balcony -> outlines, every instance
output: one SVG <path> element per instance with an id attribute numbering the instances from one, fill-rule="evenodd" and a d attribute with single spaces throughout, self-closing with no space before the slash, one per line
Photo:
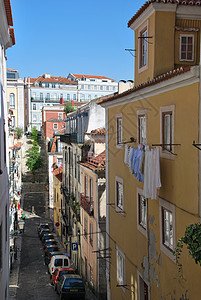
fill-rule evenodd
<path id="1" fill-rule="evenodd" d="M 93 204 L 89 201 L 89 197 L 84 195 L 83 193 L 81 194 L 80 195 L 80 204 L 83 209 L 91 216 L 95 215 L 94 214 Z"/>

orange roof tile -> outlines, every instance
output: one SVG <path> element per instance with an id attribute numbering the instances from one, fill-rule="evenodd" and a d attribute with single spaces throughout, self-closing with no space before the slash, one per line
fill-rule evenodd
<path id="1" fill-rule="evenodd" d="M 8 23 L 9 26 L 13 26 L 13 20 L 11 6 L 10 0 L 4 0 L 4 4 L 6 12 L 7 19 Z"/>
<path id="2" fill-rule="evenodd" d="M 148 81 L 139 85 L 120 94 L 115 95 L 111 97 L 110 96 L 103 98 L 99 98 L 101 99 L 97 101 L 97 104 L 100 104 L 112 101 L 123 97 L 137 91 L 145 88 L 149 86 L 152 86 L 163 81 L 167 80 L 171 78 L 182 74 L 189 71 L 191 67 L 189 66 L 188 66 L 183 68 L 183 67 L 175 69 L 161 75 L 156 77 L 150 81 Z"/>
<path id="3" fill-rule="evenodd" d="M 55 136 L 51 147 L 51 151 L 49 152 L 56 152 L 56 142 L 57 138 Z"/>
<path id="4" fill-rule="evenodd" d="M 94 130 L 93 130 L 89 133 L 84 133 L 87 135 L 105 135 L 105 128 L 99 128 Z"/>
<path id="5" fill-rule="evenodd" d="M 83 78 L 83 77 L 87 78 L 102 79 L 106 79 L 115 80 L 104 76 L 91 75 L 79 74 L 71 74 L 73 75 L 77 78 Z"/>
<path id="6" fill-rule="evenodd" d="M 54 176 L 56 176 L 57 179 L 61 182 L 62 182 L 63 166 L 62 166 L 56 169 L 52 172 Z"/>
<path id="7" fill-rule="evenodd" d="M 15 38 L 14 29 L 13 28 L 9 28 L 9 30 L 10 36 L 12 40 L 12 44 L 15 45 Z"/>
<path id="8" fill-rule="evenodd" d="M 77 85 L 77 82 L 76 81 L 72 81 L 68 79 L 66 78 L 68 77 L 63 77 L 59 76 L 59 77 L 52 76 L 49 78 L 44 78 L 42 75 L 37 78 L 30 78 L 30 82 L 32 83 L 39 82 L 43 83 L 41 82 L 57 83 L 66 83 L 70 84 Z"/>
<path id="9" fill-rule="evenodd" d="M 136 13 L 129 21 L 128 23 L 128 27 L 130 27 L 135 20 L 143 13 L 150 4 L 155 2 L 160 3 L 164 3 L 162 4 L 168 3 L 180 5 L 200 6 L 201 4 L 201 0 L 148 0 L 150 1 L 146 1 L 144 4 Z"/>
<path id="10" fill-rule="evenodd" d="M 95 171 L 104 170 L 105 170 L 105 149 L 104 151 L 95 157 L 91 157 L 85 162 L 84 163 L 80 162 L 80 166 L 81 165 Z"/>

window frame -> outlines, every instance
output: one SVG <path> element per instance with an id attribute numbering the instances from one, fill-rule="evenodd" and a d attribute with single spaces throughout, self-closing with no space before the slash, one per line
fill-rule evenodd
<path id="1" fill-rule="evenodd" d="M 161 251 L 167 255 L 173 262 L 176 262 L 176 259 L 174 255 L 173 254 L 173 250 L 175 249 L 176 245 L 176 235 L 175 216 L 175 206 L 171 203 L 161 198 L 159 198 L 159 211 L 160 229 L 160 247 Z M 172 249 L 166 245 L 165 246 L 164 239 L 164 222 L 163 211 L 165 210 L 172 213 L 172 219 L 173 237 L 173 244 Z"/>
<path id="2" fill-rule="evenodd" d="M 180 34 L 180 42 L 179 55 L 179 59 L 180 61 L 193 62 L 194 60 L 194 58 L 195 54 L 194 56 L 195 42 L 195 38 L 194 34 Z M 182 59 L 181 56 L 181 51 L 182 53 L 181 48 L 182 44 L 181 43 L 182 37 L 187 37 L 185 38 L 190 37 L 192 37 L 192 59 L 187 59 L 189 58 Z"/>
<path id="3" fill-rule="evenodd" d="M 14 93 L 10 93 L 9 96 L 9 105 L 10 109 L 15 109 L 15 94 Z"/>
<path id="4" fill-rule="evenodd" d="M 123 251 L 122 251 L 118 245 L 116 245 L 116 267 L 117 281 L 119 285 L 124 285 L 126 281 L 125 263 L 125 255 Z M 121 262 L 119 261 L 119 257 L 121 257 L 123 264 L 118 262 Z M 121 269 L 121 274 L 119 274 L 119 266 Z M 122 286 L 122 288 L 124 291 L 125 293 L 125 287 Z"/>
<path id="5" fill-rule="evenodd" d="M 174 143 L 174 138 L 175 114 L 175 105 L 168 105 L 170 106 L 166 106 L 160 107 L 160 144 L 164 144 L 164 115 L 167 115 L 171 113 L 172 118 L 171 119 L 171 144 L 175 144 Z M 168 148 L 161 147 L 160 151 L 160 155 L 161 157 L 174 160 L 175 158 L 175 156 L 166 149 Z M 172 145 L 170 151 L 174 153 L 174 145 Z"/>
<path id="6" fill-rule="evenodd" d="M 148 35 L 148 24 L 149 26 L 148 19 L 138 30 L 138 73 L 140 73 L 148 69 L 148 50 L 149 46 L 148 42 L 146 42 L 147 50 L 146 48 L 147 53 L 146 58 L 146 64 L 144 65 L 142 65 L 142 46 L 143 38 L 139 38 L 141 37 L 143 33 L 147 32 L 147 37 Z"/>
<path id="7" fill-rule="evenodd" d="M 147 228 L 148 222 L 148 200 L 145 196 L 144 198 L 143 190 L 138 188 L 137 189 L 137 228 L 147 239 L 148 237 L 148 232 Z M 143 197 L 146 201 L 146 227 L 145 227 L 141 224 L 140 211 L 140 197 Z"/>
<path id="8" fill-rule="evenodd" d="M 63 120 L 63 113 L 62 112 L 58 112 L 58 120 Z"/>
<path id="9" fill-rule="evenodd" d="M 148 296 L 147 299 L 150 300 L 150 285 L 148 281 L 144 279 L 142 274 L 138 269 L 137 271 L 137 275 L 138 291 L 139 291 L 138 296 L 138 300 L 145 299 L 144 296 L 144 292 L 143 295 L 141 295 L 141 291 L 143 290 L 144 291 L 144 287 L 141 288 L 143 289 L 140 288 L 141 282 L 142 281 L 146 284 L 148 292 Z"/>
<path id="10" fill-rule="evenodd" d="M 117 176 L 115 176 L 115 205 L 116 211 L 122 214 L 124 214 L 124 183 L 123 179 Z M 119 202 L 118 199 L 118 184 L 121 184 L 122 186 L 123 191 L 122 196 L 123 200 L 122 198 L 122 205 L 120 206 L 118 202 Z"/>
<path id="11" fill-rule="evenodd" d="M 124 148 L 123 147 L 123 144 L 121 144 L 123 141 L 123 119 L 122 114 L 117 114 L 116 117 L 116 147 L 120 149 Z M 119 136 L 120 138 L 119 129 L 119 120 L 121 120 L 121 140 L 120 140 Z"/>
<path id="12" fill-rule="evenodd" d="M 145 110 L 141 110 L 137 111 L 137 136 L 138 144 L 146 145 L 147 141 L 147 111 Z M 143 117 L 145 118 L 145 141 L 143 144 L 141 141 L 141 135 L 140 118 Z"/>
<path id="13" fill-rule="evenodd" d="M 58 123 L 53 123 L 53 129 L 55 130 L 59 129 L 58 128 Z M 57 128 L 55 128 L 55 124 L 56 126 Z"/>

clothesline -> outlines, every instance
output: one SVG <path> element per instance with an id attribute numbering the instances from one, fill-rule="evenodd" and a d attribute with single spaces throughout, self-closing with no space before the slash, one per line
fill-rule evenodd
<path id="1" fill-rule="evenodd" d="M 130 172 L 134 175 L 137 180 L 144 183 L 144 187 L 143 192 L 146 198 L 157 199 L 158 190 L 161 186 L 160 171 L 160 156 L 158 147 L 149 149 L 149 146 L 140 145 L 136 148 L 130 146 L 126 144 L 125 147 L 125 153 L 124 160 L 125 164 L 129 167 Z"/>

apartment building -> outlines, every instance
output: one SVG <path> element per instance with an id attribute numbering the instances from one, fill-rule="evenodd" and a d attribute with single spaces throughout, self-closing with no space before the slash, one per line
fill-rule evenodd
<path id="1" fill-rule="evenodd" d="M 8 109 L 12 110 L 12 115 L 11 117 L 12 121 L 11 125 L 13 128 L 18 127 L 22 128 L 24 131 L 24 80 L 20 78 L 19 79 L 19 74 L 18 70 L 7 68 L 7 95 Z"/>
<path id="2" fill-rule="evenodd" d="M 12 47 L 15 43 L 14 29 L 12 28 L 13 24 L 12 12 L 11 7 L 10 0 L 1 0 L 0 3 L 0 70 L 0 201 L 0 267 L 1 274 L 0 278 L 0 282 L 1 298 L 3 300 L 8 299 L 9 283 L 9 197 L 8 162 L 8 125 L 7 102 L 7 95 L 6 72 L 6 50 L 8 47 Z"/>
<path id="3" fill-rule="evenodd" d="M 106 223 L 107 274 L 107 293 L 108 299 L 147 299 L 200 299 L 199 280 L 201 273 L 201 268 L 190 256 L 186 244 L 184 244 L 180 260 L 183 267 L 183 278 L 179 274 L 176 259 L 173 254 L 177 241 L 184 235 L 187 226 L 200 222 L 201 211 L 200 166 L 200 147 L 196 148 L 200 142 L 200 55 L 201 1 L 159 1 L 151 0 L 146 2 L 135 14 L 128 23 L 128 27 L 135 31 L 135 84 L 134 88 L 121 94 L 99 101 L 100 105 L 105 108 L 106 120 L 106 179 L 107 219 Z M 143 168 L 142 161 L 146 162 Z"/>

